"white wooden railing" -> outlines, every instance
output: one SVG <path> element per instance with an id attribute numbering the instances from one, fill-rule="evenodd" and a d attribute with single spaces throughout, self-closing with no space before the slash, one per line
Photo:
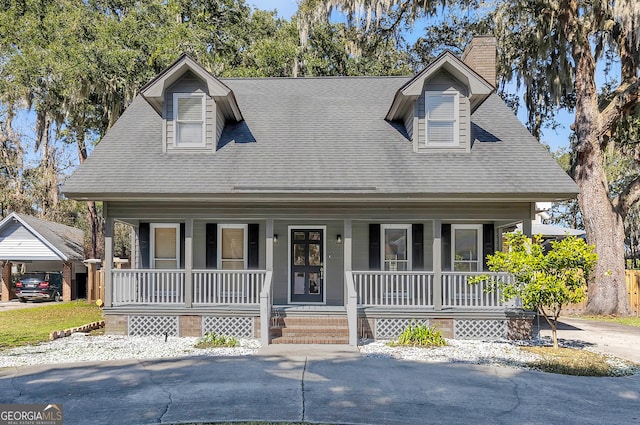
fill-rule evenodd
<path id="1" fill-rule="evenodd" d="M 167 270 L 151 269 L 140 270 L 130 269 L 128 270 L 112 270 L 113 282 L 113 305 L 146 304 L 181 304 L 185 302 L 185 270 Z"/>
<path id="2" fill-rule="evenodd" d="M 193 282 L 194 286 L 193 297 L 193 304 L 208 305 L 227 304 L 256 305 L 260 305 L 260 293 L 263 287 L 265 281 L 266 271 L 262 270 L 193 270 Z"/>
<path id="3" fill-rule="evenodd" d="M 353 271 L 352 273 L 358 298 L 358 304 L 364 306 L 403 306 L 428 307 L 433 306 L 433 272 L 423 271 Z"/>
<path id="4" fill-rule="evenodd" d="M 474 272 L 442 272 L 442 292 L 443 296 L 442 303 L 443 308 L 463 308 L 502 309 L 515 306 L 516 302 L 503 303 L 500 299 L 500 294 L 498 290 L 487 292 L 486 289 L 493 285 L 493 283 L 498 278 L 508 281 L 514 278 L 510 275 L 505 273 Z M 487 275 L 490 279 L 474 284 L 469 284 L 468 279 L 473 276 L 479 276 L 481 275 Z"/>

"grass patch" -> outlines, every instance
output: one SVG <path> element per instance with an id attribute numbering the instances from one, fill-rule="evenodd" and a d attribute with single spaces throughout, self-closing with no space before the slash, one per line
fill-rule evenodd
<path id="1" fill-rule="evenodd" d="M 628 326 L 640 327 L 640 317 L 624 316 L 619 317 L 615 316 L 593 316 L 582 315 L 578 316 L 574 316 L 577 318 L 591 320 L 595 321 L 608 322 L 615 323 Z"/>
<path id="2" fill-rule="evenodd" d="M 66 329 L 102 320 L 102 311 L 94 304 L 89 304 L 83 299 L 70 302 L 58 303 L 47 303 L 37 307 L 0 312 L 0 349 L 3 349 L 49 341 L 49 335 L 52 331 Z"/>
<path id="3" fill-rule="evenodd" d="M 235 347 L 238 345 L 238 341 L 235 338 L 222 335 L 217 335 L 212 332 L 208 332 L 206 335 L 199 339 L 195 345 L 195 348 L 199 348 L 202 349 L 206 348 L 225 347 Z"/>
<path id="4" fill-rule="evenodd" d="M 583 376 L 617 376 L 630 375 L 638 371 L 631 363 L 623 361 L 626 367 L 621 368 L 611 364 L 606 356 L 588 351 L 584 350 L 569 348 L 561 348 L 555 349 L 551 347 L 522 347 L 522 350 L 537 354 L 541 356 L 542 360 L 528 364 L 530 366 L 545 372 L 570 375 Z"/>

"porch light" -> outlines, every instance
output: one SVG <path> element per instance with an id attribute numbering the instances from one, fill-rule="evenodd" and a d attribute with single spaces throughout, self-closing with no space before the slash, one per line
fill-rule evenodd
<path id="1" fill-rule="evenodd" d="M 336 239 L 336 244 L 340 245 L 341 243 L 342 245 L 342 238 L 341 234 L 337 234 Z"/>
<path id="2" fill-rule="evenodd" d="M 278 236 L 277 234 L 273 234 L 273 241 L 274 245 L 277 245 L 278 243 Z"/>

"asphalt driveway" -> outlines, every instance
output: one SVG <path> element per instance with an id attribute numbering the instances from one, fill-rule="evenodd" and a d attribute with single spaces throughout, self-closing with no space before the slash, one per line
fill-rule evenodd
<path id="1" fill-rule="evenodd" d="M 269 350 L 258 356 L 216 358 L 202 357 L 149 361 L 130 361 L 0 369 L 0 403 L 59 403 L 63 405 L 65 424 L 136 424 L 252 420 L 374 424 L 640 424 L 640 375 L 615 378 L 575 377 L 512 369 L 461 364 L 432 364 L 375 358 L 364 358 L 345 347 L 343 353 L 319 352 L 308 346 L 295 349 Z"/>

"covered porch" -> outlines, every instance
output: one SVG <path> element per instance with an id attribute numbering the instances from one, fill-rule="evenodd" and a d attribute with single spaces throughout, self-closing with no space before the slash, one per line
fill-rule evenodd
<path id="1" fill-rule="evenodd" d="M 482 259 L 488 247 L 482 236 L 489 228 L 492 234 L 491 252 L 500 248 L 500 229 L 519 219 L 530 232 L 530 221 L 521 216 L 530 216 L 530 204 L 519 210 L 520 217 L 475 217 L 446 219 L 417 216 L 373 219 L 367 217 L 310 219 L 304 215 L 262 219 L 214 216 L 189 218 L 155 217 L 140 219 L 118 218 L 134 227 L 132 242 L 132 269 L 114 269 L 110 263 L 105 265 L 105 314 L 112 317 L 116 332 L 131 333 L 131 320 L 158 322 L 159 317 L 176 317 L 161 325 L 146 324 L 142 328 L 170 327 L 178 335 L 199 335 L 214 329 L 221 333 L 228 328 L 205 324 L 213 322 L 242 322 L 243 334 L 259 337 L 264 345 L 270 343 L 274 334 L 260 330 L 271 329 L 287 317 L 313 317 L 319 323 L 323 318 L 342 318 L 348 330 L 348 343 L 357 344 L 358 337 L 384 337 L 415 319 L 439 326 L 451 337 L 456 336 L 456 319 L 483 322 L 499 320 L 505 337 L 510 319 L 523 317 L 516 303 L 502 304 L 499 294 L 484 292 L 490 281 L 471 286 L 467 282 L 470 277 L 482 274 Z M 175 230 L 175 250 L 166 258 L 152 256 L 144 263 L 145 243 L 156 243 L 139 231 L 146 222 L 171 224 Z M 469 234 L 468 229 L 476 229 L 475 252 L 461 259 L 455 252 L 456 229 L 462 229 L 460 239 Z M 112 256 L 113 217 L 106 222 L 106 257 Z M 243 238 L 242 251 L 232 255 L 223 253 L 234 237 Z M 214 225 L 217 229 L 214 242 L 208 228 Z M 213 249 L 217 252 L 216 268 L 212 268 Z M 171 261 L 173 267 L 157 267 Z M 394 328 L 385 334 L 383 328 Z"/>

